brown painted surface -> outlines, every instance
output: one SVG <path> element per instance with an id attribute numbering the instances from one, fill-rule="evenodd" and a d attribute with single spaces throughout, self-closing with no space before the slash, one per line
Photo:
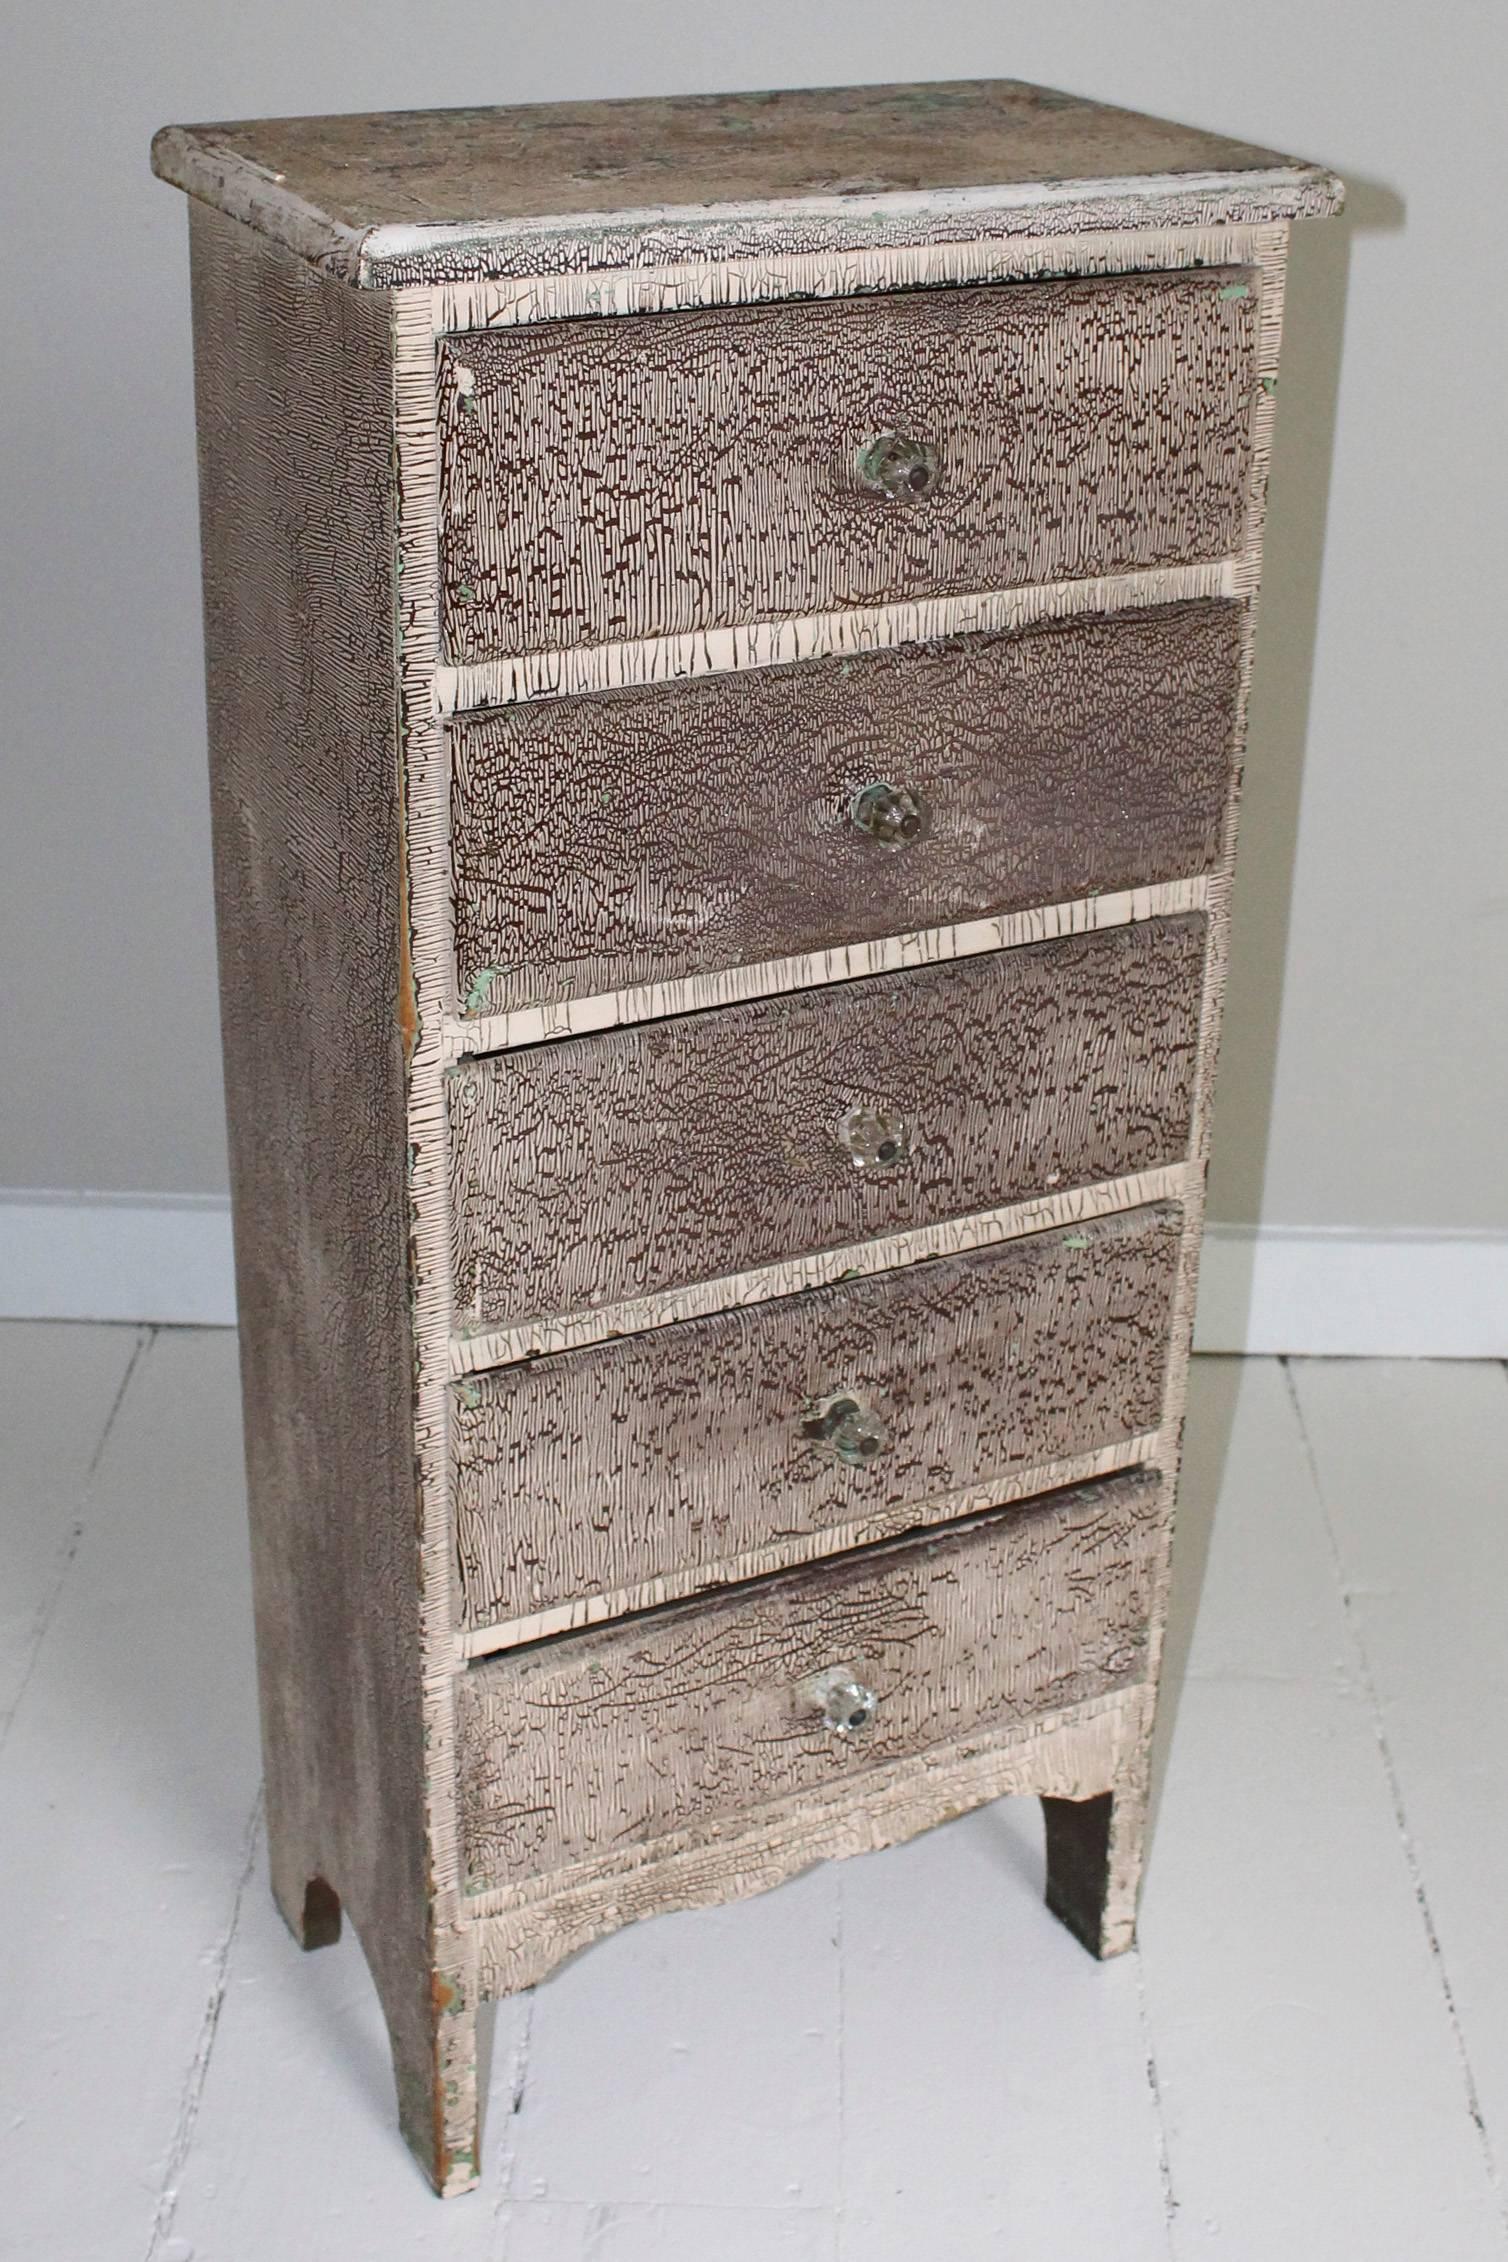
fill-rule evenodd
<path id="1" fill-rule="evenodd" d="M 443 340 L 439 355 L 444 633 L 450 659 L 474 663 L 488 657 L 1223 557 L 1241 548 L 1255 336 L 1255 289 L 1246 271 L 1212 269 L 530 325 Z M 864 490 L 854 464 L 867 439 L 894 430 L 935 446 L 941 466 L 935 491 L 907 503 Z"/>
<path id="2" fill-rule="evenodd" d="M 963 1512 L 957 1503 L 1036 1465 L 1154 1431 L 1160 1419 L 1170 1313 L 1183 1218 L 1176 1208 L 1158 1206 L 1044 1233 L 957 1260 L 938 1260 L 478 1376 L 457 1386 L 452 1425 L 458 1571 L 463 1623 L 472 1628 L 666 1578 L 712 1584 L 753 1551 L 799 1559 L 835 1527 L 874 1538 Z M 850 1395 L 879 1422 L 883 1440 L 872 1460 L 853 1466 L 811 1431 L 814 1412 Z"/>
<path id="3" fill-rule="evenodd" d="M 472 1328 L 570 1312 L 1008 1203 L 1042 1192 L 1178 1162 L 1188 1143 L 1206 922 L 1192 913 L 461 1063 L 450 1077 L 456 1310 Z M 911 1151 L 890 1165 L 859 1168 L 839 1133 L 854 1109 L 867 1105 L 900 1116 Z"/>
<path id="4" fill-rule="evenodd" d="M 691 1822 L 735 1816 L 796 1791 L 854 1781 L 890 1762 L 1081 1703 L 1143 1676 L 1160 1541 L 1157 1473 L 1140 1470 L 971 1522 L 934 1538 L 906 1540 L 702 1602 L 472 1666 L 460 1685 L 461 1810 L 469 1877 L 475 1887 L 586 1859 L 600 1849 L 642 1846 Z M 844 1666 L 880 1700 L 871 1724 L 846 1738 L 825 1727 L 807 1681 Z"/>
<path id="5" fill-rule="evenodd" d="M 454 905 L 459 996 L 475 1010 L 500 1011 L 902 933 L 1207 871 L 1217 856 L 1233 757 L 1243 612 L 1235 603 L 1213 601 L 1047 623 L 1026 630 L 577 697 L 531 701 L 460 718 L 451 726 Z M 921 836 L 888 847 L 853 822 L 854 795 L 878 779 L 911 789 L 926 805 Z"/>

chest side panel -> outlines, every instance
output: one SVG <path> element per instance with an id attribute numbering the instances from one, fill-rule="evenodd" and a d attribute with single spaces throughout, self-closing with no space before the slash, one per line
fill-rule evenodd
<path id="1" fill-rule="evenodd" d="M 191 207 L 210 745 L 220 967 L 261 1690 L 277 1889 L 295 1911 L 311 1874 L 325 1875 L 349 1907 L 391 2006 L 404 2002 L 407 1938 L 427 1903 L 408 1294 L 403 961 L 392 622 L 391 378 L 387 302 L 329 282 L 233 221 Z"/>

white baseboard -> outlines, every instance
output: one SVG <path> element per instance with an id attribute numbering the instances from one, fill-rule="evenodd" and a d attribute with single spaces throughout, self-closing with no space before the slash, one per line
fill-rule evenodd
<path id="1" fill-rule="evenodd" d="M 226 1197 L 0 1191 L 0 1317 L 223 1326 L 236 1324 L 230 1209 Z"/>
<path id="2" fill-rule="evenodd" d="M 1196 1333 L 1200 1351 L 1327 1356 L 1475 1358 L 1508 1356 L 1508 1235 L 1213 1225 L 1206 1237 Z M 220 1197 L 0 1192 L 0 1317 L 222 1326 L 235 1324 L 229 1209 Z"/>
<path id="3" fill-rule="evenodd" d="M 1202 1260 L 1195 1347 L 1202 1351 L 1346 1357 L 1497 1358 L 1508 1356 L 1508 1234 L 1233 1225 L 1209 1224 Z"/>

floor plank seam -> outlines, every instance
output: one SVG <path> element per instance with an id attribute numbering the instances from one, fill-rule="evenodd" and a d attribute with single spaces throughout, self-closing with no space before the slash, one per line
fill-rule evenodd
<path id="1" fill-rule="evenodd" d="M 1355 1603 L 1292 1369 L 1293 1361 L 1286 1356 L 1279 1361 L 1309 1469 L 1340 1599 L 1359 1690 L 1371 1713 L 1373 1730 L 1412 1890 L 1447 2015 L 1463 2083 L 1467 2110 L 1476 2130 L 1484 2167 L 1504 2230 L 1508 2234 L 1508 2200 L 1487 2123 L 1450 1976 L 1410 1826 L 1398 1768 L 1389 1741 L 1381 1701 L 1362 1630 L 1356 1617 Z"/>
<path id="2" fill-rule="evenodd" d="M 1139 2025 L 1144 2049 L 1145 2079 L 1152 2103 L 1159 2181 L 1162 2197 L 1169 2262 L 1176 2262 L 1175 2228 L 1179 2207 L 1174 2181 L 1166 2114 L 1151 2022 L 1146 1969 L 1139 1948 L 1133 1952 Z"/>
<path id="3" fill-rule="evenodd" d="M 102 1422 L 98 1439 L 75 1492 L 75 1512 L 57 1556 L 52 1582 L 38 1606 L 25 1650 L 25 1662 L 9 1706 L 0 1715 L 0 1756 L 19 1712 L 61 1601 L 87 1525 L 87 1511 L 93 1483 L 128 1391 L 145 1354 L 158 1332 L 154 1327 L 139 1330 L 119 1385 Z"/>
<path id="4" fill-rule="evenodd" d="M 493 2211 L 499 2262 L 506 2262 L 509 2220 L 515 2209 L 514 2185 L 518 2163 L 520 2123 L 528 2081 L 530 2052 L 538 2006 L 537 1991 L 529 1990 L 521 2028 L 507 2063 L 507 2116 L 499 2138 L 497 2169 L 498 2197 Z"/>
<path id="5" fill-rule="evenodd" d="M 87 1492 L 98 1472 L 109 1440 L 137 1372 L 162 1331 L 157 1326 L 146 1326 L 139 1330 L 120 1383 L 102 1424 L 100 1434 L 86 1470 L 81 1491 Z"/>
<path id="6" fill-rule="evenodd" d="M 194 2055 L 184 2082 L 174 2134 L 166 2158 L 144 2262 L 160 2262 L 173 2227 L 179 2199 L 179 2181 L 191 2148 L 227 1991 L 229 1964 L 248 1888 L 258 1861 L 263 1817 L 264 1796 L 260 1785 L 245 1828 L 242 1856 L 225 1933 L 212 1963 L 211 1983 Z"/>

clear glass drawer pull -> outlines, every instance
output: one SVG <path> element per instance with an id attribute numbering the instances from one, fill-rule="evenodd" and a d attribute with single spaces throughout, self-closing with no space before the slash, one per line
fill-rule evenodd
<path id="1" fill-rule="evenodd" d="M 835 1666 L 814 1677 L 807 1687 L 826 1727 L 836 1735 L 847 1738 L 869 1726 L 878 1710 L 879 1699 L 876 1693 L 862 1682 L 850 1666 Z"/>
<path id="2" fill-rule="evenodd" d="M 850 820 L 856 828 L 884 846 L 900 846 L 920 836 L 926 828 L 927 812 L 923 798 L 909 788 L 878 780 L 860 789 L 850 803 Z"/>
<path id="3" fill-rule="evenodd" d="M 838 1140 L 858 1170 L 890 1168 L 909 1159 L 911 1148 L 910 1130 L 905 1118 L 893 1109 L 863 1104 L 852 1109 L 842 1120 L 838 1128 Z"/>
<path id="4" fill-rule="evenodd" d="M 849 1466 L 864 1466 L 879 1457 L 889 1445 L 889 1435 L 881 1418 L 850 1395 L 842 1394 L 832 1398 L 807 1417 L 802 1426 L 804 1436 L 830 1450 L 834 1456 Z"/>
<path id="5" fill-rule="evenodd" d="M 933 494 L 940 482 L 941 466 L 938 451 L 930 444 L 909 435 L 889 432 L 870 436 L 859 448 L 856 460 L 857 477 L 863 490 L 899 502 L 918 502 Z"/>

